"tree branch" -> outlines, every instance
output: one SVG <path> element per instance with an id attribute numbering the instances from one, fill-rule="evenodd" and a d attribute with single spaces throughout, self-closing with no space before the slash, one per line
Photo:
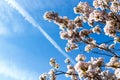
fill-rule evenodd
<path id="1" fill-rule="evenodd" d="M 98 55 L 103 55 L 111 57 L 113 57 L 113 56 L 105 53 L 101 53 L 97 51 L 90 51 L 93 53 L 100 54 Z"/>
<path id="2" fill-rule="evenodd" d="M 62 71 L 56 71 L 56 74 L 54 75 L 59 75 L 63 74 L 74 75 L 78 76 L 78 74 L 72 74 Z"/>
<path id="3" fill-rule="evenodd" d="M 104 1 L 102 1 L 107 8 L 112 12 L 114 17 L 116 18 L 119 23 L 120 21 L 116 15 L 111 9 L 109 6 L 104 3 Z"/>
<path id="4" fill-rule="evenodd" d="M 120 58 L 116 53 L 111 50 L 107 48 L 107 49 L 100 47 L 96 44 L 90 43 L 86 40 L 83 40 L 82 38 L 82 40 L 84 43 L 92 45 L 98 48 L 106 51 L 119 58 Z"/>

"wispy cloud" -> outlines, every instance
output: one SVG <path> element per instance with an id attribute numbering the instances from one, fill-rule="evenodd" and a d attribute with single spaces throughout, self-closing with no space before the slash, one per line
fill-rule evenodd
<path id="1" fill-rule="evenodd" d="M 37 73 L 33 73 L 23 70 L 19 68 L 17 67 L 19 66 L 17 66 L 13 63 L 9 61 L 10 62 L 4 61 L 1 60 L 0 63 L 0 74 L 5 75 L 3 76 L 9 77 L 15 80 L 38 80 L 38 78 Z"/>
<path id="2" fill-rule="evenodd" d="M 16 13 L 16 12 L 13 8 L 9 7 L 9 6 L 4 0 L 0 0 L 0 36 L 14 36 L 13 33 L 23 33 L 25 28 L 25 25 L 22 24 L 23 19 L 22 21 L 23 17 L 22 18 L 19 16 L 18 15 L 20 14 Z M 15 19 L 16 17 L 17 15 L 17 19 Z"/>
<path id="3" fill-rule="evenodd" d="M 45 38 L 49 40 L 52 45 L 64 56 L 71 59 L 71 60 L 74 65 L 74 60 L 72 60 L 72 58 L 64 52 L 56 42 L 43 30 L 41 26 L 39 26 L 39 25 L 31 16 L 28 12 L 24 9 L 14 0 L 6 0 L 8 3 L 10 5 L 18 11 L 25 19 L 26 20 L 39 30 L 45 37 Z"/>
<path id="4" fill-rule="evenodd" d="M 0 35 L 8 35 L 9 33 L 9 32 L 8 28 L 4 27 L 5 26 L 0 26 Z"/>

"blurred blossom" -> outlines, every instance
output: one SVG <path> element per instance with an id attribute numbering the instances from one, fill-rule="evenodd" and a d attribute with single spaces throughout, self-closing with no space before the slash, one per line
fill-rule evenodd
<path id="1" fill-rule="evenodd" d="M 94 45 L 93 45 L 87 44 L 89 45 L 86 45 L 84 50 L 87 52 L 90 52 L 94 47 Z"/>
<path id="2" fill-rule="evenodd" d="M 76 58 L 76 61 L 83 61 L 87 58 L 82 54 L 79 54 Z"/>
<path id="3" fill-rule="evenodd" d="M 115 37 L 114 39 L 114 43 L 120 42 L 120 37 Z"/>
<path id="4" fill-rule="evenodd" d="M 39 80 L 47 80 L 48 76 L 46 73 L 44 73 L 39 76 Z"/>
<path id="5" fill-rule="evenodd" d="M 95 33 L 100 34 L 101 32 L 101 30 L 99 26 L 98 25 L 96 26 L 93 28 L 92 27 L 92 32 Z"/>
<path id="6" fill-rule="evenodd" d="M 50 60 L 50 64 L 51 66 L 55 66 L 56 62 L 54 58 L 51 58 Z"/>
<path id="7" fill-rule="evenodd" d="M 119 68 L 115 70 L 115 74 L 118 80 L 120 79 L 120 69 Z"/>
<path id="8" fill-rule="evenodd" d="M 103 43 L 99 45 L 99 47 L 102 51 L 102 49 L 107 49 L 108 47 L 109 46 L 104 43 Z"/>
<path id="9" fill-rule="evenodd" d="M 48 72 L 49 76 L 49 79 L 52 80 L 56 80 L 55 70 L 53 69 L 52 69 Z"/>
<path id="10" fill-rule="evenodd" d="M 114 49 L 115 45 L 116 44 L 111 44 L 109 47 L 109 49 Z"/>
<path id="11" fill-rule="evenodd" d="M 64 62 L 68 64 L 70 64 L 70 62 L 71 62 L 69 58 L 66 58 Z"/>

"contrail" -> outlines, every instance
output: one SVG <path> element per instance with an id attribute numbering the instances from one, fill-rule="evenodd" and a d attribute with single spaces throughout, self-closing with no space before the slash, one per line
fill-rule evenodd
<path id="1" fill-rule="evenodd" d="M 46 39 L 48 39 L 53 46 L 64 56 L 67 58 L 69 58 L 74 65 L 75 63 L 73 59 L 72 61 L 72 58 L 64 52 L 56 42 L 43 30 L 41 26 L 39 26 L 39 25 L 31 16 L 28 12 L 24 9 L 14 0 L 4 0 L 8 2 L 7 3 L 19 12 L 23 17 L 35 27 L 39 29 L 40 32 L 44 35 Z"/>

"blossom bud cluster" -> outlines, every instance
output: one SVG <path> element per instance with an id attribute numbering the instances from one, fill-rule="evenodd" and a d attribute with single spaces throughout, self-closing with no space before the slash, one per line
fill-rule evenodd
<path id="1" fill-rule="evenodd" d="M 76 61 L 83 61 L 87 58 L 82 54 L 78 54 L 77 58 L 76 56 Z"/>
<path id="2" fill-rule="evenodd" d="M 109 3 L 115 1 L 113 0 L 95 0 L 93 1 L 93 5 L 95 8 L 99 8 L 103 10 L 104 9 L 106 9 L 108 4 L 111 4 Z"/>
<path id="3" fill-rule="evenodd" d="M 93 10 L 92 6 L 91 8 L 90 5 L 86 2 L 81 2 L 77 5 L 78 6 L 74 8 L 74 12 L 78 14 L 80 13 L 84 15 L 84 16 L 88 16 Z"/>
<path id="4" fill-rule="evenodd" d="M 116 13 L 120 11 L 120 4 L 119 0 L 115 0 L 111 2 L 111 6 L 110 7 L 112 11 Z"/>
<path id="5" fill-rule="evenodd" d="M 92 38 L 87 38 L 86 41 L 88 44 L 85 46 L 84 51 L 89 52 L 94 48 L 96 48 L 96 40 L 95 40 Z"/>
<path id="6" fill-rule="evenodd" d="M 118 80 L 120 79 L 120 62 L 118 58 L 116 57 L 112 57 L 108 63 L 106 63 L 106 67 L 114 69 L 114 73 L 117 79 Z"/>
<path id="7" fill-rule="evenodd" d="M 115 48 L 115 44 L 110 44 L 109 47 L 109 49 L 114 49 Z"/>
<path id="8" fill-rule="evenodd" d="M 96 26 L 93 28 L 92 27 L 92 32 L 95 33 L 100 34 L 101 33 L 101 29 L 98 25 Z"/>
<path id="9" fill-rule="evenodd" d="M 49 80 L 47 79 L 52 80 L 56 80 L 56 71 L 59 67 L 59 66 L 58 62 L 57 64 L 55 58 L 51 58 L 49 64 L 54 68 L 50 69 L 51 70 L 47 73 L 44 73 L 39 76 L 39 80 Z"/>
<path id="10" fill-rule="evenodd" d="M 39 80 L 47 80 L 48 75 L 45 73 L 44 73 L 39 76 Z"/>
<path id="11" fill-rule="evenodd" d="M 50 61 L 50 65 L 55 68 L 58 69 L 59 68 L 59 64 L 55 62 L 57 61 L 53 58 L 51 58 Z"/>
<path id="12" fill-rule="evenodd" d="M 95 0 L 93 1 L 93 5 L 95 8 L 99 8 L 103 10 L 104 9 L 108 9 L 108 6 L 110 6 L 110 9 L 114 12 L 116 13 L 120 11 L 120 4 L 119 0 Z"/>
<path id="13" fill-rule="evenodd" d="M 64 62 L 68 64 L 70 64 L 70 62 L 71 62 L 69 58 L 66 58 Z"/>
<path id="14" fill-rule="evenodd" d="M 49 76 L 49 79 L 52 80 L 56 80 L 55 70 L 53 69 L 52 69 L 48 72 Z"/>
<path id="15" fill-rule="evenodd" d="M 95 79 L 96 75 L 97 77 L 101 71 L 100 68 L 101 67 L 103 63 L 103 59 L 101 58 L 96 59 L 98 58 L 94 59 L 96 58 L 92 58 L 92 60 L 88 62 L 85 62 L 80 60 L 76 63 L 75 68 L 76 72 L 77 71 L 80 78 L 85 77 L 83 78 L 88 78 Z M 82 54 L 82 56 L 83 56 L 83 55 Z"/>
<path id="16" fill-rule="evenodd" d="M 108 67 L 116 68 L 120 68 L 120 62 L 117 57 L 112 57 L 108 63 L 105 65 Z"/>
<path id="17" fill-rule="evenodd" d="M 73 66 L 69 64 L 68 66 L 67 64 L 67 68 L 68 70 L 66 72 L 65 76 L 68 77 L 72 78 L 70 79 L 73 80 L 78 80 L 78 77 L 75 70 L 74 66 Z"/>
<path id="18" fill-rule="evenodd" d="M 109 46 L 104 43 L 103 43 L 99 45 L 99 48 L 102 49 L 107 49 L 108 47 Z"/>
<path id="19" fill-rule="evenodd" d="M 93 10 L 89 15 L 88 21 L 89 25 L 91 23 L 97 22 L 101 22 L 99 21 L 105 22 L 105 20 L 106 20 L 108 16 L 106 12 L 104 11 L 97 10 Z M 90 25 L 93 26 L 93 25 L 94 24 Z"/>
<path id="20" fill-rule="evenodd" d="M 120 42 L 120 37 L 114 37 L 114 43 Z"/>
<path id="21" fill-rule="evenodd" d="M 115 37 L 116 35 L 115 25 L 116 21 L 112 20 L 108 21 L 106 21 L 106 26 L 105 24 L 104 30 L 105 34 L 110 36 Z"/>

